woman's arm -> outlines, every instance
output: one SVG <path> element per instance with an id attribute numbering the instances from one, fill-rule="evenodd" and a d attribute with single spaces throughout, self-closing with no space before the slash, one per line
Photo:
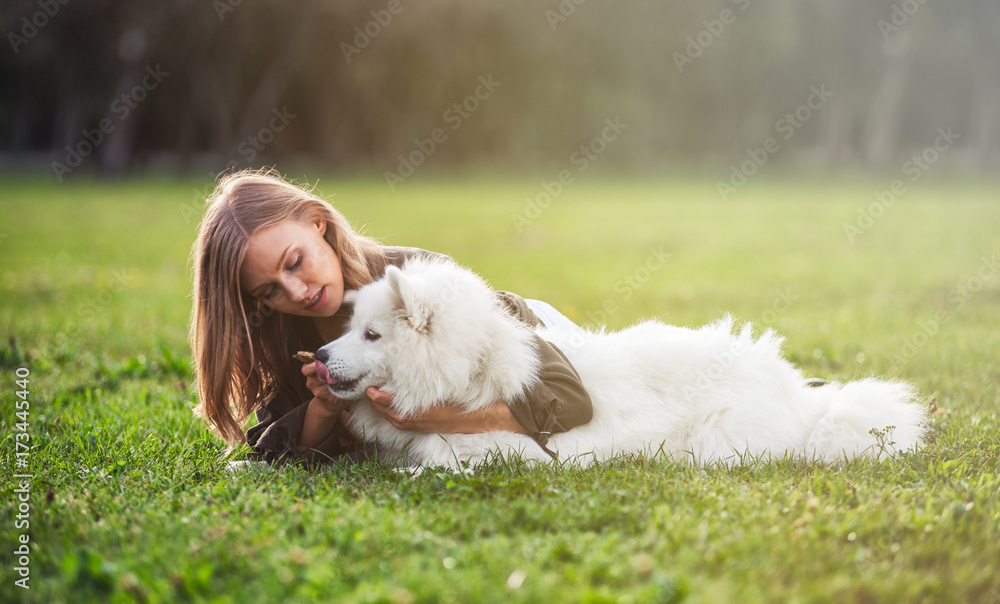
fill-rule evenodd
<path id="1" fill-rule="evenodd" d="M 298 451 L 306 451 L 314 448 L 326 440 L 339 421 L 343 411 L 347 408 L 348 404 L 330 393 L 327 385 L 317 377 L 317 370 L 314 363 L 309 363 L 302 366 L 301 370 L 306 379 L 307 388 L 314 394 L 314 398 L 308 403 L 297 445 Z"/>
<path id="2" fill-rule="evenodd" d="M 465 433 L 475 433 L 495 431 L 505 431 L 523 434 L 529 434 L 514 416 L 507 405 L 499 401 L 481 412 L 464 412 L 459 407 L 449 405 L 436 407 L 418 415 L 402 416 L 391 408 L 392 395 L 371 386 L 366 392 L 373 409 L 380 414 L 397 429 L 418 432 Z"/>
<path id="3" fill-rule="evenodd" d="M 250 458 L 275 463 L 292 461 L 323 462 L 346 455 L 362 454 L 360 443 L 350 435 L 341 419 L 342 413 L 322 400 L 318 401 L 305 386 L 308 381 L 287 380 L 274 397 L 256 413 L 259 423 L 246 431 L 246 443 L 251 446 Z"/>

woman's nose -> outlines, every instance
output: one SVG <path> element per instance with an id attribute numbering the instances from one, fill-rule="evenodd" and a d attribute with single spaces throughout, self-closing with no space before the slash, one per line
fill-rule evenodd
<path id="1" fill-rule="evenodd" d="M 295 302 L 299 302 L 305 299 L 308 294 L 308 286 L 301 280 L 293 277 L 289 277 L 284 280 L 283 287 L 289 299 Z"/>

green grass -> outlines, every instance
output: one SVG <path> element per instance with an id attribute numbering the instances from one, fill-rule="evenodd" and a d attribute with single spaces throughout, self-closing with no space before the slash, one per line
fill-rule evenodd
<path id="1" fill-rule="evenodd" d="M 320 179 L 320 187 L 353 220 L 387 243 L 441 250 L 486 276 L 495 287 L 548 301 L 579 322 L 623 327 L 646 315 L 693 327 L 730 313 L 786 335 L 786 353 L 810 375 L 844 380 L 873 374 L 910 380 L 940 407 L 930 443 L 922 452 L 882 463 L 856 462 L 835 469 L 787 462 L 744 468 L 692 468 L 658 461 L 624 460 L 584 470 L 493 464 L 470 477 L 428 472 L 414 480 L 376 466 L 308 472 L 294 468 L 232 476 L 221 471 L 222 447 L 191 414 L 194 398 L 186 336 L 190 285 L 187 258 L 197 227 L 199 181 L 54 182 L 8 178 L 0 183 L 0 297 L 4 478 L 0 501 L 0 601 L 49 602 L 209 601 L 226 602 L 760 602 L 1000 602 L 1000 369 L 1000 276 L 983 264 L 1000 254 L 1000 185 L 920 182 L 851 244 L 844 231 L 885 182 L 753 182 L 724 204 L 710 182 L 579 181 L 518 232 L 512 219 L 541 188 L 539 180 L 407 182 L 391 194 L 381 181 Z M 30 368 L 30 529 L 15 529 L 15 376 L 18 365 Z M 17 538 L 30 537 L 30 591 L 14 587 Z M 659 266 L 647 263 L 651 247 L 671 256 Z"/>

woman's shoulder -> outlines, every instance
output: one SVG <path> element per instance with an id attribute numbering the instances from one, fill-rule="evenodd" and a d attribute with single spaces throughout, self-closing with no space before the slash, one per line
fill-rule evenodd
<path id="1" fill-rule="evenodd" d="M 451 261 L 452 259 L 447 255 L 419 248 L 399 246 L 383 246 L 382 249 L 385 255 L 387 265 L 392 265 L 401 268 L 407 261 L 415 258 L 445 260 Z"/>
<path id="2" fill-rule="evenodd" d="M 386 256 L 387 265 L 393 265 L 400 269 L 409 260 L 416 258 L 438 260 L 455 261 L 448 255 L 412 247 L 390 246 L 383 246 L 382 249 Z M 532 326 L 542 323 L 523 298 L 515 293 L 507 291 L 495 291 L 496 296 L 503 306 L 507 310 L 516 318 Z"/>

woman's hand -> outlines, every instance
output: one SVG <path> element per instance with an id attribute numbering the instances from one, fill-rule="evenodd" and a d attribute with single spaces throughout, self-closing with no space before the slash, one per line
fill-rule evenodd
<path id="1" fill-rule="evenodd" d="M 458 406 L 444 405 L 435 407 L 420 414 L 403 417 L 391 407 L 393 396 L 372 386 L 365 391 L 371 402 L 371 407 L 397 429 L 409 431 L 431 433 L 435 432 L 446 433 L 477 433 L 495 431 L 505 431 L 526 434 L 525 430 L 511 413 L 506 404 L 499 402 L 480 412 L 463 412 Z"/>
<path id="2" fill-rule="evenodd" d="M 317 369 L 315 363 L 307 363 L 301 367 L 302 374 L 306 377 L 306 383 L 307 387 L 313 394 L 317 402 L 330 413 L 334 413 L 342 411 L 348 407 L 349 403 L 337 397 L 329 390 L 328 385 L 317 376 Z"/>

